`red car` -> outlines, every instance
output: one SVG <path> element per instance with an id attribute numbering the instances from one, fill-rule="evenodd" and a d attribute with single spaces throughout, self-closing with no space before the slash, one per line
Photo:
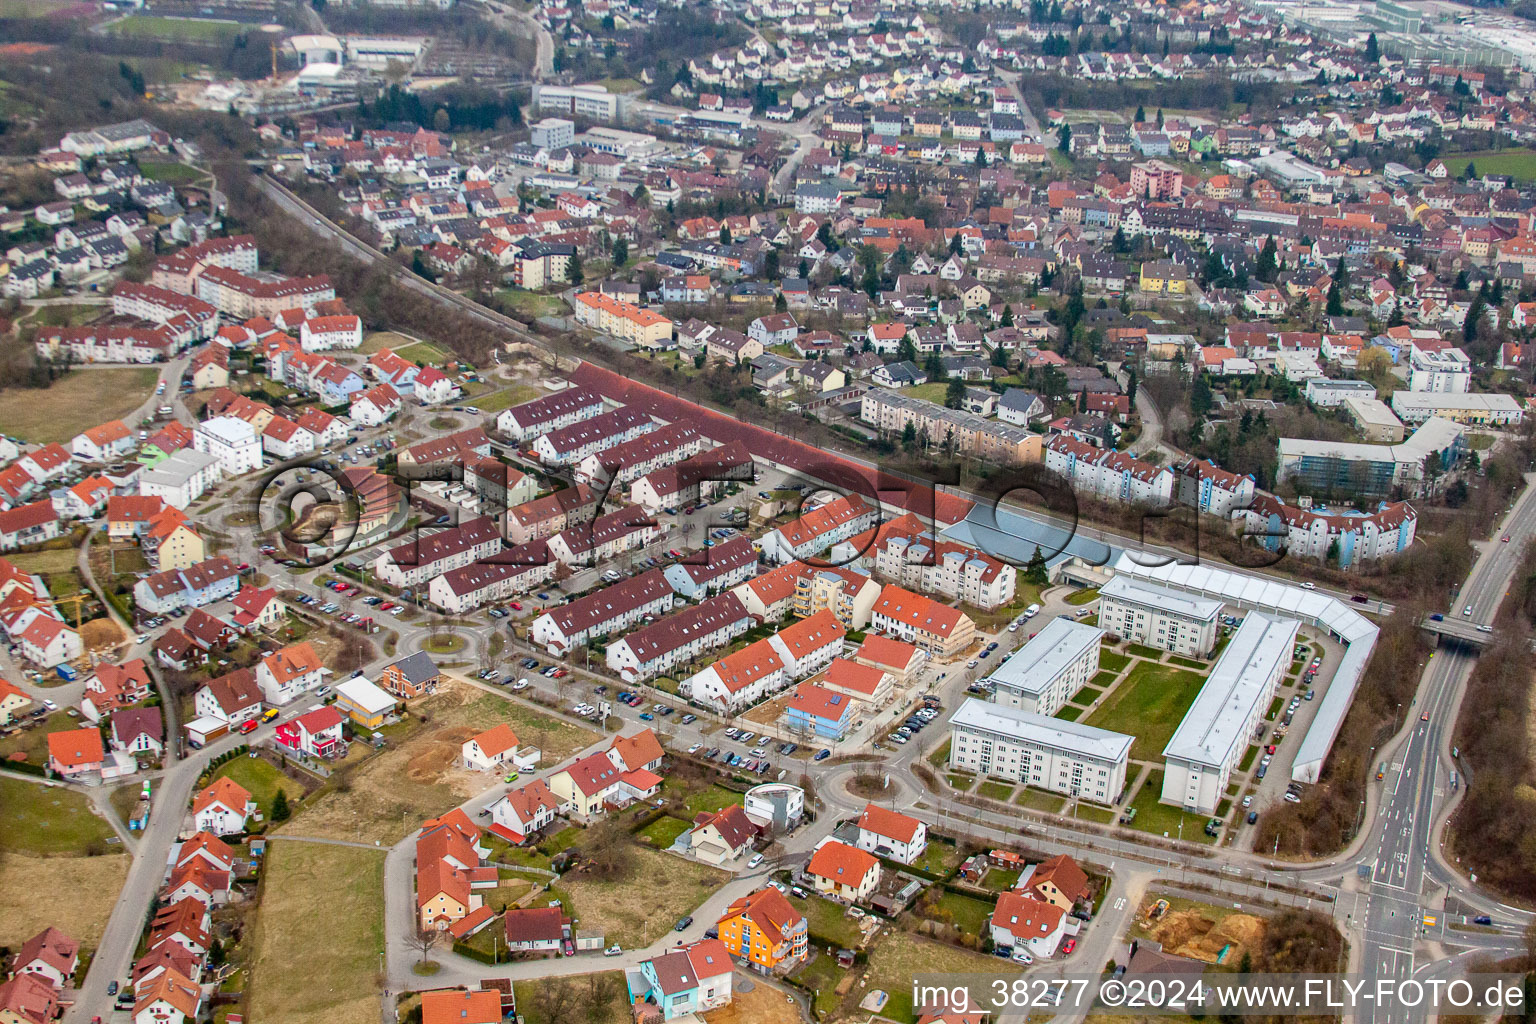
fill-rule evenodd
<path id="1" fill-rule="evenodd" d="M 242 562 L 237 566 L 237 570 L 242 572 L 248 570 L 250 567 L 248 563 Z"/>
<path id="2" fill-rule="evenodd" d="M 1511 539 L 1509 535 L 1505 535 L 1501 538 L 1501 542 L 1505 543 L 1509 543 Z"/>
<path id="3" fill-rule="evenodd" d="M 251 719 L 240 724 L 239 733 L 243 735 L 255 731 L 259 724 L 257 720 Z"/>
<path id="4" fill-rule="evenodd" d="M 1270 755 L 1274 755 L 1277 751 L 1277 747 L 1274 743 L 1267 746 L 1266 751 Z"/>
<path id="5" fill-rule="evenodd" d="M 1061 951 L 1063 955 L 1069 955 L 1075 950 L 1076 942 L 1075 938 L 1069 938 L 1062 944 Z"/>
<path id="6" fill-rule="evenodd" d="M 516 611 L 520 611 L 523 607 L 520 602 L 514 601 L 509 602 L 509 606 L 512 610 Z"/>

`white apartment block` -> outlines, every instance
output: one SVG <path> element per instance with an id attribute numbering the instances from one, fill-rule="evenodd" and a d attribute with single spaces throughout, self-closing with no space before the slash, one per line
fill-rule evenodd
<path id="1" fill-rule="evenodd" d="M 1198 814 L 1212 814 L 1225 795 L 1228 779 L 1250 742 L 1290 664 L 1299 624 L 1295 620 L 1272 618 L 1251 610 L 1231 639 L 1164 751 L 1165 771 L 1161 801 Z"/>
<path id="2" fill-rule="evenodd" d="M 1069 619 L 1055 618 L 987 677 L 995 686 L 993 701 L 998 704 L 1049 717 L 1055 715 L 1081 687 L 1087 684 L 1098 670 L 1103 629 Z"/>
<path id="3" fill-rule="evenodd" d="M 260 437 L 250 423 L 234 417 L 215 417 L 199 424 L 194 431 L 194 449 L 218 458 L 224 476 L 237 476 L 260 468 L 262 464 L 262 445 Z"/>
<path id="4" fill-rule="evenodd" d="M 1235 511 L 1246 508 L 1252 503 L 1256 491 L 1253 477 L 1225 471 L 1206 461 L 1191 458 L 1178 467 L 1178 500 L 1180 504 L 1196 508 L 1203 513 L 1226 519 Z"/>
<path id="5" fill-rule="evenodd" d="M 1099 624 L 1103 629 L 1137 643 L 1186 656 L 1200 658 L 1208 657 L 1216 642 L 1222 601 L 1196 597 L 1149 583 L 1117 575 L 1100 589 Z"/>
<path id="6" fill-rule="evenodd" d="M 1112 805 L 1124 788 L 1129 753 L 1133 737 L 969 697 L 952 716 L 949 767 L 1014 782 L 1106 805 Z"/>
<path id="7" fill-rule="evenodd" d="M 949 541 L 935 539 L 931 533 L 924 531 L 914 535 L 885 534 L 874 553 L 874 570 L 881 576 L 914 591 L 961 601 L 985 609 L 1000 607 L 1012 601 L 1016 590 L 1017 573 L 1014 568 L 971 548 Z"/>
<path id="8" fill-rule="evenodd" d="M 1172 502 L 1174 475 L 1169 469 L 1148 463 L 1116 450 L 1096 448 L 1065 435 L 1058 435 L 1045 446 L 1045 463 L 1047 468 L 1069 480 L 1074 491 L 1107 501 L 1163 508 Z"/>
<path id="9" fill-rule="evenodd" d="M 213 455 L 193 450 L 183 449 L 175 453 L 155 467 L 141 472 L 138 482 L 140 496 L 158 497 L 179 510 L 183 510 L 222 478 L 222 463 Z"/>
<path id="10" fill-rule="evenodd" d="M 1420 392 L 1463 393 L 1470 391 L 1471 362 L 1465 352 L 1458 348 L 1448 348 L 1437 351 L 1422 350 L 1415 345 L 1410 347 L 1409 360 L 1409 391 Z"/>

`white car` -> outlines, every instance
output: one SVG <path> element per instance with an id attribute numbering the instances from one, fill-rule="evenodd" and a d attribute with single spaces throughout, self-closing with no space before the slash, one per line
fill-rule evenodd
<path id="1" fill-rule="evenodd" d="M 615 944 L 605 949 L 604 954 L 606 956 L 617 956 L 622 954 L 622 948 L 619 944 Z"/>
<path id="2" fill-rule="evenodd" d="M 1310 581 L 1304 581 L 1298 585 L 1303 589 L 1312 590 L 1316 590 L 1316 585 Z"/>
<path id="3" fill-rule="evenodd" d="M 135 642 L 137 645 L 141 645 L 147 642 L 151 639 L 149 635 L 145 634 L 140 634 L 136 637 Z"/>
<path id="4" fill-rule="evenodd" d="M 748 869 L 755 869 L 762 863 L 764 858 L 762 854 L 758 853 L 753 856 L 749 861 L 747 865 Z"/>
<path id="5" fill-rule="evenodd" d="M 45 708 L 50 711 L 58 711 L 58 705 L 50 699 L 44 699 L 42 702 Z"/>
<path id="6" fill-rule="evenodd" d="M 1010 624 L 1007 628 L 1009 632 L 1017 632 L 1019 628 L 1019 623 L 1015 622 Z"/>
<path id="7" fill-rule="evenodd" d="M 529 680 L 525 677 L 519 679 L 512 688 L 515 691 L 519 691 L 527 688 L 530 684 Z"/>
<path id="8" fill-rule="evenodd" d="M 694 743 L 688 748 L 687 753 L 691 755 L 696 753 L 702 747 L 702 743 Z"/>
<path id="9" fill-rule="evenodd" d="M 1014 962 L 1027 965 L 1033 963 L 1033 957 L 1026 951 L 1020 948 L 1015 950 L 1012 959 Z"/>

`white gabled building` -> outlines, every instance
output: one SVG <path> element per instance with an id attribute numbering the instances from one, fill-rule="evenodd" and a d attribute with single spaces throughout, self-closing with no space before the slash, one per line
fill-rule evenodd
<path id="1" fill-rule="evenodd" d="M 622 444 L 658 428 L 658 424 L 650 416 L 632 407 L 622 407 L 539 436 L 532 445 L 533 452 L 545 464 L 553 466 L 576 465 L 590 455 Z"/>
<path id="2" fill-rule="evenodd" d="M 819 555 L 830 547 L 872 527 L 878 519 L 878 511 L 857 494 L 838 497 L 805 513 L 794 521 L 769 531 L 759 539 L 763 554 L 767 560 L 781 564 Z"/>
<path id="3" fill-rule="evenodd" d="M 1256 495 L 1253 477 L 1224 471 L 1207 461 L 1191 458 L 1178 466 L 1178 500 L 1180 504 L 1196 508 L 1201 512 L 1226 519 L 1234 512 L 1249 507 Z"/>
<path id="4" fill-rule="evenodd" d="M 922 855 L 927 846 L 926 825 L 917 818 L 870 803 L 864 808 L 857 823 L 858 835 L 856 847 L 881 857 L 910 865 Z"/>
<path id="5" fill-rule="evenodd" d="M 606 587 L 548 611 L 536 618 L 529 629 L 532 641 L 556 656 L 563 656 L 593 638 L 608 635 L 635 625 L 648 615 L 659 615 L 671 607 L 675 596 L 661 569 L 657 568 Z"/>
<path id="6" fill-rule="evenodd" d="M 1045 447 L 1045 466 L 1069 480 L 1074 491 L 1106 501 L 1164 508 L 1173 501 L 1174 475 L 1170 470 L 1135 458 L 1119 450 L 1097 448 L 1063 434 L 1055 436 Z"/>
<path id="7" fill-rule="evenodd" d="M 751 705 L 792 683 L 815 674 L 826 668 L 841 650 L 846 629 L 829 609 L 818 612 L 713 663 L 683 682 L 681 688 L 683 694 L 702 704 L 733 712 Z"/>
<path id="8" fill-rule="evenodd" d="M 697 454 L 704 448 L 704 439 L 691 427 L 680 424 L 667 424 L 631 440 L 588 456 L 578 464 L 574 475 L 577 482 L 593 484 L 609 479 L 615 487 L 623 487 L 640 477 L 662 468 L 681 462 Z"/>
<path id="9" fill-rule="evenodd" d="M 726 593 L 664 617 L 652 624 L 627 634 L 607 647 L 606 666 L 628 683 L 646 681 L 723 647 L 753 627 L 754 621 L 734 595 Z"/>
<path id="10" fill-rule="evenodd" d="M 550 539 L 547 546 L 551 557 L 563 564 L 573 566 L 593 566 L 650 543 L 662 534 L 662 527 L 639 506 L 627 506 L 598 517 L 590 522 L 567 528 Z"/>
<path id="11" fill-rule="evenodd" d="M 494 519 L 483 516 L 429 535 L 420 535 L 413 540 L 390 549 L 374 559 L 373 570 L 381 581 L 398 588 L 411 588 L 426 584 L 435 577 L 492 556 L 502 549 L 500 530 Z"/>
<path id="12" fill-rule="evenodd" d="M 605 406 L 601 396 L 582 388 L 568 388 L 562 391 L 506 409 L 497 418 L 497 430 L 518 444 L 528 442 L 546 434 L 597 416 L 604 412 Z"/>
<path id="13" fill-rule="evenodd" d="M 490 556 L 432 578 L 428 585 L 428 598 L 435 605 L 452 614 L 457 614 L 527 593 L 551 579 L 558 563 L 549 557 L 546 543 L 540 539 L 500 551 Z"/>

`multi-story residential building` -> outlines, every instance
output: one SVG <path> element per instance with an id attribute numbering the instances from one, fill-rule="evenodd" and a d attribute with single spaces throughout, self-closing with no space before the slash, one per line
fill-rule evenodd
<path id="1" fill-rule="evenodd" d="M 634 480 L 629 489 L 629 499 L 654 513 L 666 507 L 680 508 L 695 501 L 711 499 L 735 482 L 750 483 L 755 479 L 755 463 L 744 443 L 738 440 L 719 447 L 703 451 L 679 463 L 658 468 Z"/>
<path id="2" fill-rule="evenodd" d="M 1523 421 L 1523 404 L 1512 396 L 1500 393 L 1456 393 L 1404 391 L 1398 390 L 1392 394 L 1391 407 L 1406 424 L 1419 424 L 1434 416 L 1459 424 L 1500 427 L 1519 426 Z"/>
<path id="3" fill-rule="evenodd" d="M 767 887 L 733 901 L 717 921 L 718 936 L 731 955 L 760 973 L 766 974 L 788 969 L 804 960 L 808 951 L 808 927 L 806 919 L 776 887 Z"/>
<path id="4" fill-rule="evenodd" d="M 533 621 L 530 631 L 531 639 L 555 656 L 565 655 L 590 639 L 607 635 L 631 627 L 648 615 L 658 615 L 670 608 L 675 596 L 661 569 L 657 568 L 607 587 L 545 612 Z"/>
<path id="5" fill-rule="evenodd" d="M 911 644 L 928 653 L 930 657 L 949 658 L 964 650 L 975 637 L 974 621 L 958 609 L 910 591 L 895 584 L 888 584 L 882 591 L 872 610 L 871 629 Z"/>
<path id="6" fill-rule="evenodd" d="M 567 528 L 550 539 L 548 545 L 549 555 L 562 564 L 573 566 L 592 566 L 611 559 L 625 552 L 642 548 L 661 534 L 661 526 L 638 506 L 626 506 L 598 517 L 588 524 Z"/>
<path id="7" fill-rule="evenodd" d="M 578 482 L 592 483 L 607 480 L 615 487 L 624 487 L 636 479 L 661 468 L 673 465 L 700 453 L 706 441 L 691 427 L 681 424 L 667 424 L 628 441 L 589 455 L 577 464 L 574 476 Z"/>
<path id="8" fill-rule="evenodd" d="M 799 621 L 708 666 L 682 683 L 681 692 L 700 703 L 732 711 L 747 707 L 780 690 L 790 683 L 814 674 L 827 666 L 839 650 L 846 631 L 830 612 L 820 612 L 808 619 Z"/>
<path id="9" fill-rule="evenodd" d="M 583 326 L 609 334 L 642 348 L 657 349 L 671 347 L 674 326 L 671 320 L 656 312 L 599 292 L 580 292 L 571 299 L 576 321 Z"/>
<path id="10" fill-rule="evenodd" d="M 780 564 L 819 555 L 833 545 L 873 526 L 879 513 L 858 494 L 838 497 L 805 513 L 794 521 L 769 531 L 759 541 L 765 559 Z"/>
<path id="11" fill-rule="evenodd" d="M 1195 597 L 1132 578 L 1117 576 L 1100 588 L 1099 627 L 1127 640 L 1186 656 L 1200 658 L 1209 657 L 1218 636 L 1222 601 Z"/>
<path id="12" fill-rule="evenodd" d="M 427 583 L 435 577 L 492 556 L 502 549 L 501 535 L 494 518 L 482 516 L 432 534 L 422 534 L 377 556 L 373 564 L 373 571 L 381 581 L 398 588 L 413 588 Z"/>
<path id="13" fill-rule="evenodd" d="M 1426 493 L 1457 464 L 1467 448 L 1462 426 L 1432 416 L 1400 444 L 1372 444 L 1279 437 L 1278 479 L 1295 481 L 1306 492 L 1326 494 L 1338 492 L 1354 496 L 1384 496 L 1398 492 L 1414 497 Z"/>
<path id="14" fill-rule="evenodd" d="M 1161 800 L 1197 814 L 1211 814 L 1225 797 L 1230 774 L 1247 748 L 1291 662 L 1299 623 L 1249 611 L 1229 642 L 1164 751 L 1165 770 Z"/>
<path id="15" fill-rule="evenodd" d="M 1042 437 L 1025 428 L 960 410 L 956 410 L 881 388 L 872 388 L 861 398 L 860 419 L 878 429 L 883 436 L 893 437 L 902 435 L 908 425 L 912 425 L 918 437 L 934 448 L 948 448 L 957 454 L 1001 464 L 1022 464 L 1040 461 Z"/>
<path id="16" fill-rule="evenodd" d="M 258 664 L 255 671 L 256 682 L 261 688 L 267 703 L 276 706 L 285 704 L 320 686 L 329 672 L 309 642 L 301 642 L 284 647 L 265 656 Z"/>
<path id="17" fill-rule="evenodd" d="M 804 569 L 797 578 L 790 602 L 790 612 L 804 619 L 824 610 L 832 613 L 843 626 L 849 629 L 864 629 L 869 623 L 873 608 L 881 593 L 881 586 L 862 571 L 845 567 L 820 567 L 801 564 Z"/>
<path id="18" fill-rule="evenodd" d="M 1407 549 L 1416 534 L 1417 511 L 1407 502 L 1381 503 L 1375 512 L 1363 513 L 1352 511 L 1334 513 L 1322 508 L 1305 509 L 1287 504 L 1272 495 L 1260 494 L 1244 514 L 1244 535 L 1252 537 L 1270 551 L 1284 550 L 1295 556 L 1318 559 L 1335 558 L 1341 567 L 1387 557 Z"/>
<path id="19" fill-rule="evenodd" d="M 878 576 L 914 590 L 958 600 L 986 610 L 1011 603 L 1016 591 L 1016 569 L 972 547 L 937 536 L 910 512 L 834 547 L 831 560 L 842 564 L 857 558 L 863 565 L 871 565 Z"/>
<path id="20" fill-rule="evenodd" d="M 585 485 L 578 484 L 508 509 L 503 524 L 508 542 L 522 544 L 551 537 L 571 526 L 592 521 L 600 504 L 600 495 Z"/>
<path id="21" fill-rule="evenodd" d="M 546 464 L 556 466 L 576 465 L 590 455 L 622 444 L 658 428 L 656 421 L 634 407 L 622 407 L 541 435 L 534 441 L 533 452 Z"/>
<path id="22" fill-rule="evenodd" d="M 1069 619 L 1056 618 L 1048 622 L 1039 632 L 987 677 L 994 685 L 993 702 L 1045 716 L 1054 716 L 1081 687 L 1087 684 L 1098 670 L 1103 629 Z"/>
<path id="23" fill-rule="evenodd" d="M 664 572 L 669 583 L 680 596 L 693 600 L 728 591 L 754 576 L 758 563 L 757 553 L 750 538 L 743 534 L 735 535 L 700 552 L 688 555 L 665 567 Z"/>
<path id="24" fill-rule="evenodd" d="M 228 558 L 216 557 L 183 569 L 167 570 L 137 581 L 133 590 L 135 603 L 141 610 L 154 614 L 164 614 L 186 607 L 197 607 L 232 597 L 239 588 L 239 573 Z"/>
<path id="25" fill-rule="evenodd" d="M 817 847 L 804 870 L 816 891 L 846 902 L 855 903 L 868 899 L 878 887 L 881 876 L 880 863 L 872 854 L 829 837 Z"/>
<path id="26" fill-rule="evenodd" d="M 600 415 L 606 408 L 602 398 L 594 393 L 581 388 L 568 388 L 553 394 L 511 407 L 501 413 L 497 419 L 497 430 L 519 444 L 527 442 L 552 431 L 562 429 L 581 421 Z"/>
<path id="27" fill-rule="evenodd" d="M 1463 393 L 1470 391 L 1471 362 L 1465 352 L 1458 348 L 1426 349 L 1410 344 L 1408 390 L 1416 392 Z"/>
<path id="28" fill-rule="evenodd" d="M 223 416 L 213 418 L 198 424 L 194 431 L 194 449 L 218 459 L 224 476 L 237 476 L 260 468 L 262 464 L 262 443 L 260 435 L 250 423 L 234 417 Z"/>
<path id="29" fill-rule="evenodd" d="M 1097 448 L 1064 434 L 1059 434 L 1044 446 L 1046 468 L 1068 479 L 1075 491 L 1106 501 L 1157 507 L 1166 506 L 1172 502 L 1174 477 L 1170 470 L 1135 458 L 1119 450 Z"/>
<path id="30" fill-rule="evenodd" d="M 671 671 L 725 646 L 752 627 L 754 621 L 734 595 L 726 593 L 666 616 L 651 624 L 622 637 L 608 646 L 606 657 L 607 667 L 629 683 L 642 682 Z"/>
<path id="31" fill-rule="evenodd" d="M 452 614 L 458 614 L 489 604 L 509 599 L 531 591 L 553 578 L 558 562 L 549 557 L 547 544 L 541 539 L 500 551 L 462 567 L 450 570 L 431 579 L 428 585 L 428 598 L 434 604 Z"/>
<path id="32" fill-rule="evenodd" d="M 1255 483 L 1251 476 L 1227 472 L 1204 460 L 1191 458 L 1177 466 L 1178 500 L 1180 504 L 1196 508 L 1201 512 L 1226 519 L 1235 512 L 1246 508 L 1252 503 L 1255 493 Z"/>
<path id="33" fill-rule="evenodd" d="M 949 768 L 1027 785 L 1105 805 L 1114 805 L 1125 786 L 1127 763 L 1133 737 L 969 697 L 951 717 Z"/>

